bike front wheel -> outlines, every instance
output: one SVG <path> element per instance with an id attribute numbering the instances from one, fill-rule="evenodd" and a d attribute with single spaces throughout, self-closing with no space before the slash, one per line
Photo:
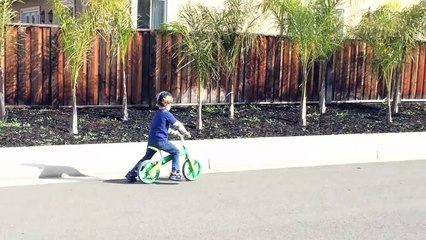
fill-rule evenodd
<path id="1" fill-rule="evenodd" d="M 155 170 L 151 170 L 157 165 L 157 162 L 151 160 L 147 160 L 143 162 L 142 163 L 138 169 L 138 177 L 140 181 L 146 184 L 149 184 L 154 182 L 158 179 L 160 174 L 160 170 L 159 169 Z"/>
<path id="2" fill-rule="evenodd" d="M 193 164 L 192 167 L 189 160 L 186 160 L 183 165 L 182 169 L 183 175 L 184 176 L 186 180 L 191 181 L 197 180 L 200 176 L 201 174 L 201 166 L 200 162 L 196 160 L 192 160 Z"/>

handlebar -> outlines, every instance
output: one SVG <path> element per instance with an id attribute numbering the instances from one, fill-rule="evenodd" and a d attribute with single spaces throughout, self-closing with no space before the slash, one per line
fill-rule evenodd
<path id="1" fill-rule="evenodd" d="M 178 135 L 181 141 L 184 141 L 184 135 L 179 133 Z"/>

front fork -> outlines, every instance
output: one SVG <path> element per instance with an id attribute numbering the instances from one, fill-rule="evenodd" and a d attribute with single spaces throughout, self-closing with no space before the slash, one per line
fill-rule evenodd
<path id="1" fill-rule="evenodd" d="M 184 154 L 185 156 L 185 160 L 189 162 L 189 165 L 191 172 L 195 171 L 195 166 L 196 168 L 194 161 L 189 155 L 188 151 L 187 151 L 186 147 L 183 147 Z"/>

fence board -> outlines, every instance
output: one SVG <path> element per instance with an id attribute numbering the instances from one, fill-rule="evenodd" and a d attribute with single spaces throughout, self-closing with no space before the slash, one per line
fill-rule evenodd
<path id="1" fill-rule="evenodd" d="M 171 71 L 170 76 L 171 84 L 170 82 L 171 89 L 170 91 L 173 96 L 176 96 L 177 99 L 180 103 L 180 79 L 179 79 L 181 74 L 178 66 L 179 56 L 177 53 L 178 46 L 179 42 L 178 36 L 174 35 L 173 36 L 172 40 L 171 53 L 171 62 L 170 69 Z"/>
<path id="2" fill-rule="evenodd" d="M 250 102 L 250 89 L 251 65 L 252 61 L 251 59 L 252 51 L 252 47 L 249 47 L 246 51 L 245 53 L 244 66 L 245 71 L 244 76 L 244 90 L 243 88 L 244 94 L 243 92 L 244 96 L 243 102 L 246 103 Z"/>
<path id="3" fill-rule="evenodd" d="M 111 91 L 112 79 L 111 74 L 112 76 L 111 67 L 112 61 L 113 56 L 111 55 L 112 47 L 112 43 L 110 38 L 107 38 L 106 41 L 106 49 L 105 53 L 106 57 L 105 66 L 105 88 L 103 100 L 105 104 L 110 105 L 111 103 L 110 95 Z"/>
<path id="4" fill-rule="evenodd" d="M 378 73 L 379 75 L 378 69 L 379 68 L 373 65 L 372 68 L 372 73 L 371 78 L 372 76 L 371 82 L 370 95 L 370 99 L 372 100 L 376 100 L 378 97 L 378 90 L 379 78 Z"/>
<path id="5" fill-rule="evenodd" d="M 17 68 L 18 74 L 18 98 L 17 103 L 11 103 L 13 104 L 24 105 L 28 104 L 28 99 L 29 99 L 28 95 L 30 92 L 28 88 L 27 90 L 26 79 L 27 81 L 26 74 L 26 55 L 29 55 L 29 52 L 25 51 L 27 50 L 27 36 L 26 32 L 27 28 L 19 27 L 17 28 L 18 32 L 18 44 L 17 48 L 18 54 L 18 60 L 17 64 L 18 64 Z"/>
<path id="6" fill-rule="evenodd" d="M 123 50 L 120 48 L 118 48 L 117 51 L 117 57 L 116 70 L 117 74 L 116 85 L 115 98 L 117 103 L 123 104 L 123 99 L 122 101 L 123 95 L 123 74 L 125 73 L 123 63 L 123 61 L 126 61 L 126 57 L 123 59 L 121 55 Z"/>
<path id="7" fill-rule="evenodd" d="M 117 70 L 118 66 L 117 65 L 119 57 L 118 54 L 118 46 L 112 46 L 112 42 L 110 42 L 110 50 L 112 50 L 112 48 L 116 48 L 115 53 L 111 52 L 109 53 L 109 57 L 110 61 L 108 71 L 110 72 L 109 75 L 109 83 L 110 81 L 109 87 L 109 91 L 108 95 L 110 104 L 112 105 L 116 105 L 117 103 L 116 95 L 117 91 Z"/>
<path id="8" fill-rule="evenodd" d="M 402 78 L 401 85 L 401 98 L 403 99 L 408 97 L 406 96 L 409 96 L 410 83 L 409 80 L 410 73 L 410 68 L 409 61 L 411 61 L 411 59 L 407 59 L 403 66 Z"/>
<path id="9" fill-rule="evenodd" d="M 272 66 L 273 96 L 271 100 L 273 102 L 277 102 L 281 101 L 281 81 L 280 77 L 281 61 L 281 49 L 280 38 L 276 37 L 274 39 L 274 49 L 273 53 L 274 53 L 272 60 Z"/>
<path id="10" fill-rule="evenodd" d="M 357 67 L 356 77 L 355 79 L 356 83 L 355 88 L 355 100 L 362 100 L 363 98 L 363 92 L 365 81 L 364 83 L 365 75 L 365 44 L 361 42 L 357 41 L 358 48 L 357 55 L 356 59 L 354 60 L 358 62 Z"/>
<path id="11" fill-rule="evenodd" d="M 199 86 L 200 82 L 196 69 L 192 68 L 191 67 L 190 78 L 190 89 L 191 99 L 190 97 L 191 103 L 198 103 L 199 91 Z M 205 92 L 204 94 L 200 97 L 204 97 L 205 96 Z"/>
<path id="12" fill-rule="evenodd" d="M 57 81 L 58 91 L 57 100 L 56 100 L 60 105 L 64 105 L 64 92 L 63 94 L 64 88 L 64 54 L 62 48 L 59 48 L 58 51 L 58 62 L 57 77 Z"/>
<path id="13" fill-rule="evenodd" d="M 177 102 L 181 102 L 182 75 L 182 70 L 179 65 L 179 62 L 182 57 L 182 52 L 180 51 L 179 50 L 181 46 L 182 40 L 182 36 L 177 34 L 175 43 L 173 47 L 173 52 L 174 50 L 175 55 L 172 60 L 172 64 L 174 68 L 173 73 L 174 71 L 173 75 L 176 80 L 175 79 L 174 84 L 171 89 L 175 91 L 173 95 L 177 97 Z"/>
<path id="14" fill-rule="evenodd" d="M 16 27 L 12 26 L 7 28 L 7 31 L 9 35 L 6 44 L 6 48 L 5 55 L 8 60 L 9 61 L 5 61 L 5 70 L 4 75 L 5 79 L 9 79 L 5 83 L 5 100 L 6 104 L 12 104 L 17 101 L 18 94 L 18 77 L 17 73 L 18 55 L 18 50 L 17 46 L 18 42 L 18 31 Z"/>
<path id="15" fill-rule="evenodd" d="M 146 31 L 148 32 L 143 32 L 144 43 L 143 52 L 143 62 L 142 60 L 143 68 L 142 66 L 143 71 L 142 78 L 143 78 L 142 89 L 142 103 L 145 104 L 151 104 L 151 92 L 153 80 L 152 75 L 154 71 L 155 65 L 155 51 L 152 51 L 152 46 L 155 46 L 155 41 L 153 41 L 153 35 L 151 31 Z"/>
<path id="16" fill-rule="evenodd" d="M 244 82 L 246 70 L 245 65 L 246 56 L 245 52 L 243 52 L 238 60 L 238 65 L 237 63 L 236 70 L 238 75 L 237 80 L 238 78 L 237 91 L 237 97 L 235 101 L 238 102 L 244 102 Z"/>
<path id="17" fill-rule="evenodd" d="M 58 34 L 59 34 L 58 28 L 52 28 L 50 43 L 51 60 L 50 67 L 51 72 L 50 74 L 51 82 L 50 86 L 51 96 L 51 105 L 57 107 L 62 104 L 58 101 L 58 93 L 59 95 L 58 86 L 58 58 L 59 48 L 57 45 Z"/>
<path id="18" fill-rule="evenodd" d="M 25 85 L 26 91 L 25 102 L 28 104 L 33 104 L 31 96 L 32 96 L 31 81 L 31 68 L 32 48 L 32 38 L 31 38 L 33 30 L 31 28 L 27 28 L 26 31 L 27 36 L 26 37 L 26 45 L 25 64 Z"/>
<path id="19" fill-rule="evenodd" d="M 342 70 L 343 60 L 343 56 L 344 48 L 342 45 L 337 51 L 335 55 L 335 65 L 334 67 L 335 71 L 334 78 L 333 95 L 333 99 L 338 100 L 338 101 L 342 100 L 341 95 Z"/>
<path id="20" fill-rule="evenodd" d="M 166 54 L 168 42 L 167 40 L 167 36 L 162 36 L 160 35 L 163 44 L 159 45 L 158 47 L 160 50 L 160 57 L 161 61 L 160 68 L 158 74 L 160 75 L 159 84 L 159 88 L 156 92 L 164 91 L 167 89 L 165 89 L 167 82 L 167 70 L 167 61 Z"/>
<path id="21" fill-rule="evenodd" d="M 162 36 L 158 34 L 156 36 L 156 45 L 155 50 L 156 54 L 155 63 L 156 61 L 155 68 L 155 82 L 153 86 L 154 92 L 157 93 L 161 88 L 160 83 L 161 75 L 160 77 L 161 71 L 161 54 Z"/>
<path id="22" fill-rule="evenodd" d="M 318 78 L 317 74 L 319 67 L 318 63 L 314 62 L 313 66 L 311 70 L 308 74 L 307 96 L 306 96 L 308 101 L 312 100 L 316 100 L 314 98 L 314 92 L 316 92 L 315 85 L 316 85 L 315 83 Z"/>
<path id="23" fill-rule="evenodd" d="M 266 101 L 266 85 L 267 65 L 267 58 L 269 53 L 268 50 L 268 41 L 266 37 L 262 35 L 260 43 L 261 51 L 259 67 L 259 75 L 258 84 L 257 95 L 258 101 L 262 102 Z"/>
<path id="24" fill-rule="evenodd" d="M 31 51 L 32 53 L 30 62 L 30 69 L 31 93 L 32 93 L 31 97 L 31 101 L 33 104 L 40 105 L 42 104 L 42 70 L 41 68 L 42 62 L 41 30 L 40 27 L 32 30 L 31 35 Z"/>
<path id="25" fill-rule="evenodd" d="M 72 104 L 72 80 L 71 72 L 66 63 L 67 59 L 67 55 L 68 54 L 64 53 L 64 66 L 63 91 L 64 101 L 64 105 L 69 106 L 73 105 Z M 88 104 L 91 105 L 91 103 Z"/>
<path id="26" fill-rule="evenodd" d="M 126 86 L 127 100 L 129 104 L 133 104 L 132 99 L 133 99 L 132 92 L 132 88 L 136 87 L 133 84 L 133 76 L 135 73 L 133 65 L 133 55 L 134 47 L 133 42 L 130 42 L 128 46 L 128 50 L 126 56 L 126 64 L 125 69 L 126 77 L 125 82 L 126 80 Z"/>
<path id="27" fill-rule="evenodd" d="M 79 71 L 77 81 L 77 87 L 76 91 L 77 105 L 87 105 L 87 75 L 86 73 L 85 75 L 87 63 L 86 65 L 85 63 Z M 98 93 L 101 95 L 102 95 L 102 93 Z"/>
<path id="28" fill-rule="evenodd" d="M 88 68 L 88 104 L 91 105 L 97 105 L 99 102 L 99 75 L 100 55 L 99 57 L 100 50 L 99 52 L 100 46 L 100 37 L 97 37 L 94 42 L 93 45 L 92 51 L 90 53 L 88 63 L 89 63 Z"/>
<path id="29" fill-rule="evenodd" d="M 424 55 L 423 57 L 424 61 L 420 66 L 420 67 L 422 70 L 423 74 L 423 78 L 419 79 L 419 80 L 423 85 L 422 94 L 417 96 L 418 99 L 422 99 L 426 98 L 426 58 Z M 422 42 L 421 45 L 422 51 L 423 49 L 423 54 L 426 54 L 426 43 L 424 42 Z"/>
<path id="30" fill-rule="evenodd" d="M 187 67 L 187 71 L 186 92 L 186 99 L 187 99 L 186 103 L 191 103 L 192 101 L 192 93 L 191 88 L 193 80 L 192 75 L 193 77 L 193 70 L 191 65 L 188 65 Z"/>
<path id="31" fill-rule="evenodd" d="M 163 67 L 162 71 L 166 72 L 166 76 L 165 76 L 163 88 L 165 91 L 172 92 L 172 81 L 173 81 L 172 77 L 173 71 L 172 62 L 173 52 L 172 47 L 174 43 L 174 35 L 167 35 L 166 38 L 166 43 L 164 51 L 166 61 L 165 62 L 164 69 Z"/>
<path id="32" fill-rule="evenodd" d="M 279 38 L 277 42 L 278 47 L 279 49 L 277 52 L 276 64 L 277 68 L 276 75 L 275 75 L 278 81 L 278 87 L 277 91 L 278 95 L 276 101 L 280 102 L 284 101 L 284 88 L 285 90 L 284 81 L 284 60 L 285 62 L 284 55 L 285 53 L 284 46 L 282 38 Z"/>
<path id="33" fill-rule="evenodd" d="M 415 99 L 416 95 L 417 83 L 418 67 L 419 53 L 419 49 L 415 49 L 414 54 L 413 60 L 411 63 L 411 74 L 410 93 L 410 99 Z"/>
<path id="34" fill-rule="evenodd" d="M 275 49 L 276 47 L 274 42 L 275 42 L 273 37 L 268 37 L 270 38 L 265 38 L 267 41 L 265 45 L 265 51 L 267 54 L 265 59 L 266 61 L 265 66 L 266 64 L 265 75 L 265 101 L 268 102 L 273 102 L 274 96 L 274 78 L 273 74 Z"/>
<path id="35" fill-rule="evenodd" d="M 219 97 L 219 101 L 225 102 L 226 100 L 227 102 L 227 95 L 229 91 L 229 89 L 227 83 L 227 78 L 226 74 L 223 69 L 222 70 L 220 65 L 219 65 L 217 70 L 219 79 L 217 83 L 218 83 Z M 217 53 L 219 54 L 218 58 L 222 58 L 221 54 L 225 54 L 220 51 Z"/>
<path id="36" fill-rule="evenodd" d="M 361 100 L 368 100 L 369 98 L 369 90 L 371 79 L 371 62 L 369 56 L 369 47 L 365 42 L 364 45 L 364 57 L 363 78 L 363 83 L 364 81 L 362 92 Z"/>
<path id="37" fill-rule="evenodd" d="M 343 62 L 347 64 L 343 64 L 342 73 L 342 93 L 341 91 L 342 100 L 350 100 L 350 95 L 349 97 L 350 91 L 350 78 L 351 60 L 351 42 L 353 41 L 347 41 L 349 42 L 345 42 L 344 55 Z"/>
<path id="38" fill-rule="evenodd" d="M 188 92 L 190 91 L 188 87 L 188 84 L 190 80 L 190 76 L 189 78 L 190 72 L 189 65 L 184 66 L 186 67 L 181 66 L 182 70 L 181 71 L 181 95 L 180 102 L 185 104 L 190 102 L 190 95 Z M 183 56 L 185 60 L 184 62 L 187 62 L 187 57 L 185 56 Z"/>
<path id="39" fill-rule="evenodd" d="M 356 100 L 357 80 L 358 60 L 357 62 L 359 48 L 358 47 L 358 43 L 356 40 L 352 40 L 351 43 L 351 51 L 350 66 L 350 70 L 349 79 L 350 77 L 349 84 L 349 100 Z"/>
<path id="40" fill-rule="evenodd" d="M 106 72 L 106 62 L 108 62 L 107 55 L 106 50 L 107 52 L 107 41 L 102 36 L 99 41 L 100 46 L 99 47 L 99 100 L 98 100 L 100 105 L 105 105 L 107 104 L 106 97 L 106 88 L 107 83 Z"/>
<path id="41" fill-rule="evenodd" d="M 298 51 L 297 53 L 296 49 L 292 49 L 291 52 L 291 68 L 290 72 L 291 80 L 290 101 L 300 101 L 299 92 L 299 88 L 301 81 L 300 82 L 299 60 Z"/>
<path id="42" fill-rule="evenodd" d="M 422 98 L 423 94 L 423 86 L 425 75 L 425 68 L 422 66 L 425 66 L 425 48 L 423 42 L 419 47 L 419 56 L 417 66 L 418 64 L 417 70 L 418 68 L 417 77 L 417 84 L 416 95 L 415 93 L 416 98 Z"/>
<path id="43" fill-rule="evenodd" d="M 51 91 L 50 85 L 51 83 L 51 61 L 52 63 L 51 55 L 51 51 L 52 47 L 50 43 L 51 35 L 51 28 L 49 27 L 43 27 L 42 29 L 41 27 L 42 33 L 42 44 L 41 42 L 42 50 L 42 85 L 43 83 L 42 90 L 42 99 L 43 105 L 50 105 L 51 103 L 51 95 L 50 97 Z"/>
<path id="44" fill-rule="evenodd" d="M 131 78 L 131 86 L 130 90 L 131 94 L 131 103 L 134 104 L 140 104 L 142 101 L 141 96 L 142 98 L 142 61 L 143 39 L 142 34 L 143 33 L 139 32 L 135 34 L 134 41 L 132 41 L 132 50 L 133 50 L 131 54 L 132 55 Z"/>
<path id="45" fill-rule="evenodd" d="M 281 93 L 282 95 L 282 101 L 290 101 L 291 96 L 290 92 L 291 72 L 292 65 L 291 64 L 291 51 L 289 41 L 285 39 L 281 40 L 281 44 L 283 45 L 282 56 L 282 71 L 281 69 L 282 87 Z"/>

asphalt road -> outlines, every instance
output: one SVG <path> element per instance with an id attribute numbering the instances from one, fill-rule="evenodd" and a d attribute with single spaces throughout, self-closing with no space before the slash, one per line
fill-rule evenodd
<path id="1" fill-rule="evenodd" d="M 132 184 L 124 184 L 122 179 L 102 181 L 91 179 L 71 183 L 8 187 L 0 188 L 0 239 L 4 240 L 27 239 L 32 240 L 85 239 L 177 239 L 228 239 L 237 240 L 241 239 L 350 240 L 380 240 L 384 239 L 407 240 L 426 240 L 426 161 L 409 161 L 403 162 L 268 170 L 212 174 L 203 175 L 198 181 L 175 184 L 165 179 L 154 185 Z"/>

